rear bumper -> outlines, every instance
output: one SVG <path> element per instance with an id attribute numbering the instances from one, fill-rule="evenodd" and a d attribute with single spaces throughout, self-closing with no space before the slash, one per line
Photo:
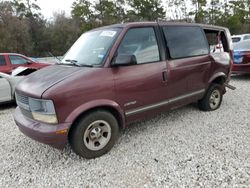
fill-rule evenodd
<path id="1" fill-rule="evenodd" d="M 17 125 L 20 131 L 27 136 L 39 142 L 50 145 L 51 146 L 56 148 L 61 149 L 65 146 L 68 141 L 68 131 L 71 124 L 70 123 L 66 123 L 53 125 L 42 123 L 26 117 L 23 115 L 19 107 L 17 107 L 15 111 L 14 118 L 15 122 Z"/>
<path id="2" fill-rule="evenodd" d="M 233 64 L 232 69 L 232 73 L 235 74 L 250 74 L 250 64 Z"/>

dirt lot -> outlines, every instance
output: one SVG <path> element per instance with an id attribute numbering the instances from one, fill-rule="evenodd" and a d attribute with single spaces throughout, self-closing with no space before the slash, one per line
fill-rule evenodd
<path id="1" fill-rule="evenodd" d="M 0 107 L 0 187 L 116 187 L 205 187 L 250 187 L 250 76 L 233 76 L 231 84 L 238 88 L 234 91 L 228 91 L 225 96 L 221 108 L 213 112 L 201 112 L 193 104 L 158 116 L 151 120 L 135 123 L 122 132 L 121 136 L 114 148 L 107 154 L 97 159 L 87 160 L 80 158 L 73 153 L 69 146 L 61 151 L 36 142 L 24 136 L 18 129 L 14 123 L 12 115 L 15 107 L 10 105 Z"/>

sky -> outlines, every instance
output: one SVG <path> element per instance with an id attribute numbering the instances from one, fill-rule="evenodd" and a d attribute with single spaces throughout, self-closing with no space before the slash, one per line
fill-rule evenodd
<path id="1" fill-rule="evenodd" d="M 37 0 L 36 3 L 36 4 L 40 6 L 41 10 L 41 12 L 44 16 L 44 17 L 48 19 L 52 18 L 53 14 L 53 12 L 60 12 L 65 11 L 66 15 L 70 16 L 71 6 L 74 1 L 75 0 Z"/>

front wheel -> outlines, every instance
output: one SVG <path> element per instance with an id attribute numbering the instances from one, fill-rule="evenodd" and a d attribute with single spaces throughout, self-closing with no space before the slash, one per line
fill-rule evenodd
<path id="1" fill-rule="evenodd" d="M 218 84 L 212 84 L 208 90 L 207 91 L 205 95 L 202 99 L 198 101 L 198 105 L 201 110 L 206 111 L 212 111 L 218 109 L 220 106 L 223 98 L 222 91 L 222 86 Z"/>
<path id="2" fill-rule="evenodd" d="M 75 125 L 70 132 L 69 139 L 70 144 L 74 152 L 81 156 L 85 158 L 95 158 L 100 156 L 108 152 L 114 145 L 119 133 L 119 128 L 118 123 L 115 117 L 110 113 L 106 111 L 99 110 L 88 114 L 78 121 Z"/>

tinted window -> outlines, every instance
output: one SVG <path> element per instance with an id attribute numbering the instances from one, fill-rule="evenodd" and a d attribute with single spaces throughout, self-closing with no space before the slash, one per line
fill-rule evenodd
<path id="1" fill-rule="evenodd" d="M 163 28 L 170 54 L 171 58 L 181 58 L 195 56 L 208 54 L 209 52 L 208 48 L 208 44 L 201 29 L 199 27 L 195 27 L 175 26 L 167 26 Z"/>
<path id="2" fill-rule="evenodd" d="M 135 55 L 137 62 L 137 64 L 141 64 L 146 63 L 160 61 L 160 58 L 158 46 L 154 30 L 154 29 L 150 27 L 148 28 L 138 28 L 130 29 L 126 34 L 118 49 L 118 53 L 120 54 L 124 54 Z"/>
<path id="3" fill-rule="evenodd" d="M 250 39 L 250 35 L 246 35 L 246 37 L 245 35 L 243 39 L 246 40 Z"/>
<path id="4" fill-rule="evenodd" d="M 1 55 L 0 58 L 0 66 L 2 66 L 6 65 L 5 57 Z"/>
<path id="5" fill-rule="evenodd" d="M 19 56 L 12 55 L 10 56 L 9 56 L 11 63 L 11 64 L 16 65 L 23 64 L 27 64 L 27 60 Z"/>
<path id="6" fill-rule="evenodd" d="M 232 40 L 233 43 L 238 42 L 242 39 L 239 37 L 233 37 Z"/>

